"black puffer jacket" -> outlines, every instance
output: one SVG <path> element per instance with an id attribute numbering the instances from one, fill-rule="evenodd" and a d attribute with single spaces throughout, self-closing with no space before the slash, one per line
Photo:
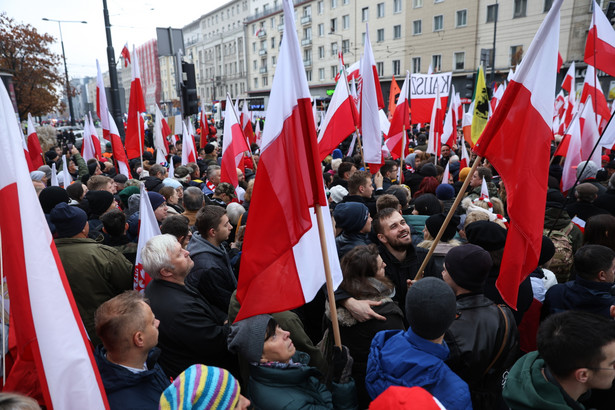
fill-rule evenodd
<path id="1" fill-rule="evenodd" d="M 379 253 L 386 265 L 385 270 L 385 275 L 395 284 L 395 293 L 393 299 L 404 313 L 405 311 L 405 301 L 407 290 L 406 279 L 414 279 L 419 267 L 414 246 L 410 244 L 407 249 L 406 257 L 403 261 L 399 261 L 396 257 L 392 255 L 382 243 L 378 244 Z"/>
<path id="2" fill-rule="evenodd" d="M 159 178 L 152 176 L 147 176 L 142 179 L 144 183 L 147 190 L 148 191 L 158 192 L 163 186 L 163 181 Z"/>
<path id="3" fill-rule="evenodd" d="M 519 355 L 519 335 L 513 314 L 508 307 L 502 305 L 502 311 L 489 299 L 482 294 L 466 294 L 457 296 L 457 317 L 445 334 L 445 340 L 450 350 L 450 354 L 446 362 L 449 367 L 469 385 L 474 409 L 491 409 L 498 408 L 497 403 L 501 402 L 501 384 L 502 374 L 513 365 Z M 485 372 L 498 353 L 504 343 L 502 352 L 487 374 Z"/>

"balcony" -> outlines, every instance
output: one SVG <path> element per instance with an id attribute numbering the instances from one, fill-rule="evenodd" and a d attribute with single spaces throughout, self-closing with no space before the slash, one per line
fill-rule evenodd
<path id="1" fill-rule="evenodd" d="M 301 40 L 301 45 L 304 46 L 308 46 L 312 44 L 312 39 L 310 38 L 305 38 Z"/>
<path id="2" fill-rule="evenodd" d="M 268 71 L 267 67 L 260 67 L 259 72 L 261 74 L 266 74 Z"/>
<path id="3" fill-rule="evenodd" d="M 267 54 L 267 50 L 265 49 L 260 49 L 258 52 L 259 55 L 262 56 Z"/>
<path id="4" fill-rule="evenodd" d="M 303 62 L 304 66 L 307 67 L 311 67 L 312 65 L 312 59 L 304 59 Z"/>
<path id="5" fill-rule="evenodd" d="M 300 21 L 302 25 L 305 25 L 311 23 L 312 20 L 311 15 L 304 15 L 301 19 Z"/>
<path id="6" fill-rule="evenodd" d="M 262 28 L 257 31 L 257 36 L 258 38 L 262 38 L 266 36 L 266 30 Z"/>

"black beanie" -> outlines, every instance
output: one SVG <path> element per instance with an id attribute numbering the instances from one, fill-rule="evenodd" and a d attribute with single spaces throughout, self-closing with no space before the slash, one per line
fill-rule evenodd
<path id="1" fill-rule="evenodd" d="M 97 166 L 99 165 L 98 162 L 92 162 L 86 166 L 88 166 L 89 175 L 91 175 L 91 176 L 95 174 Z"/>
<path id="2" fill-rule="evenodd" d="M 110 192 L 102 190 L 96 190 L 94 191 L 89 191 L 86 193 L 85 198 L 88 202 L 90 213 L 90 218 L 97 218 L 109 209 L 114 200 L 114 196 Z"/>
<path id="3" fill-rule="evenodd" d="M 339 203 L 335 209 L 333 215 L 335 219 L 337 227 L 341 228 L 345 232 L 359 232 L 366 225 L 369 215 L 369 210 L 364 204 L 356 202 Z"/>
<path id="4" fill-rule="evenodd" d="M 484 221 L 477 221 L 469 224 L 465 229 L 466 236 L 469 243 L 474 244 L 479 246 L 487 251 L 495 251 L 504 248 L 507 235 L 507 230 L 494 222 L 482 220 Z"/>
<path id="5" fill-rule="evenodd" d="M 70 200 L 69 196 L 65 189 L 55 186 L 50 186 L 52 187 L 47 187 L 42 190 L 39 195 L 39 201 L 43 210 L 44 214 L 49 214 L 52 209 L 59 203 L 68 203 Z"/>
<path id="6" fill-rule="evenodd" d="M 451 248 L 446 255 L 444 261 L 446 270 L 453 281 L 461 288 L 474 292 L 482 292 L 490 270 L 493 264 L 492 258 L 488 252 L 479 246 L 471 244 L 467 244 Z"/>
<path id="7" fill-rule="evenodd" d="M 419 174 L 425 177 L 436 177 L 437 175 L 437 170 L 434 164 L 430 163 L 425 163 L 427 164 L 422 165 L 419 171 Z"/>
<path id="8" fill-rule="evenodd" d="M 53 208 L 50 213 L 50 220 L 55 225 L 57 237 L 60 238 L 69 238 L 75 236 L 83 230 L 87 222 L 87 216 L 85 212 L 78 207 L 69 205 L 65 203 L 60 203 Z"/>
<path id="9" fill-rule="evenodd" d="M 433 340 L 442 336 L 449 327 L 455 318 L 456 314 L 456 298 L 450 286 L 440 279 L 432 277 L 426 277 L 413 284 L 408 291 L 406 295 L 405 307 L 407 320 L 413 332 L 417 335 L 428 340 Z"/>
<path id="10" fill-rule="evenodd" d="M 549 237 L 543 235 L 542 240 L 542 244 L 538 264 L 540 266 L 552 259 L 555 253 L 555 247 L 552 241 Z"/>
<path id="11" fill-rule="evenodd" d="M 419 215 L 434 215 L 442 212 L 442 205 L 435 195 L 430 193 L 425 193 L 418 197 L 415 201 L 414 205 Z"/>
<path id="12" fill-rule="evenodd" d="M 425 222 L 425 225 L 428 231 L 432 238 L 436 237 L 444 222 L 446 218 L 446 215 L 442 213 L 434 215 L 428 217 Z M 453 215 L 450 221 L 441 238 L 441 241 L 447 242 L 451 240 L 455 235 L 457 231 L 456 227 L 460 222 L 460 215 Z"/>

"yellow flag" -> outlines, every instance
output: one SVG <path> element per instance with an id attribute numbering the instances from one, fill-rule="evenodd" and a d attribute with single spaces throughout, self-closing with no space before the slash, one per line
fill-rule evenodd
<path id="1" fill-rule="evenodd" d="M 489 113 L 489 101 L 483 67 L 481 65 L 478 72 L 474 98 L 474 109 L 471 128 L 471 133 L 472 145 L 476 144 L 487 122 Z"/>

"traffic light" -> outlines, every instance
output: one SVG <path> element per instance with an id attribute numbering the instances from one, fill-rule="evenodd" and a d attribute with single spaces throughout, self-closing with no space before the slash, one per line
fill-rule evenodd
<path id="1" fill-rule="evenodd" d="M 195 65 L 184 62 L 182 62 L 183 85 L 181 87 L 181 95 L 184 114 L 186 116 L 198 114 L 198 101 L 196 85 L 195 70 Z"/>

